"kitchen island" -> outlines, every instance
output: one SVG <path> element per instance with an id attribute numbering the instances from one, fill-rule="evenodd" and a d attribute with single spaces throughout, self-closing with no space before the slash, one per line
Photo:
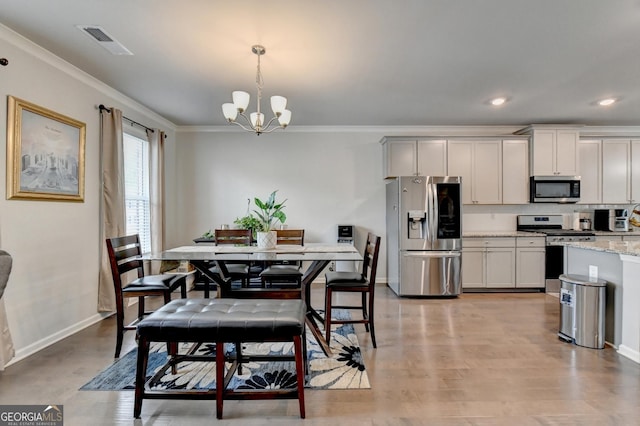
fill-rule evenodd
<path id="1" fill-rule="evenodd" d="M 640 364 L 640 295 L 640 242 L 632 241 L 597 241 L 595 242 L 576 242 L 564 243 L 565 274 L 585 275 L 589 276 L 597 273 L 597 278 L 607 280 L 605 331 L 605 341 L 617 349 L 618 353 Z"/>

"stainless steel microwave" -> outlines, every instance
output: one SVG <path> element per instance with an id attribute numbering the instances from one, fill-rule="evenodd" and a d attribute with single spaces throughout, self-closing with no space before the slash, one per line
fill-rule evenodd
<path id="1" fill-rule="evenodd" d="M 580 176 L 532 176 L 530 179 L 530 203 L 577 203 L 580 199 Z"/>

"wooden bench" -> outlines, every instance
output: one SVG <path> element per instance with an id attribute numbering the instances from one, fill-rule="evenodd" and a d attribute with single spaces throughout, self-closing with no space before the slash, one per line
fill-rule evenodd
<path id="1" fill-rule="evenodd" d="M 300 417 L 305 418 L 304 389 L 306 366 L 305 324 L 306 304 L 301 300 L 257 299 L 177 299 L 167 304 L 139 323 L 137 328 L 138 340 L 138 351 L 134 411 L 134 418 L 140 418 L 143 399 L 216 399 L 216 415 L 219 420 L 223 416 L 223 399 L 299 399 Z M 227 389 L 228 383 L 242 362 L 271 360 L 275 358 L 295 361 L 297 380 L 297 389 L 239 390 Z M 216 390 L 153 390 L 150 385 L 170 367 L 175 370 L 181 361 L 203 361 L 216 362 Z M 293 341 L 295 354 L 286 356 L 252 355 L 242 354 L 240 342 L 268 342 Z M 236 354 L 225 357 L 224 350 L 216 350 L 215 356 L 195 355 L 195 348 L 183 355 L 177 354 L 177 342 L 216 342 L 216 348 L 224 348 L 224 343 L 236 343 Z M 167 364 L 146 383 L 145 379 L 151 342 L 167 342 L 171 356 Z M 233 363 L 225 375 L 225 361 Z"/>

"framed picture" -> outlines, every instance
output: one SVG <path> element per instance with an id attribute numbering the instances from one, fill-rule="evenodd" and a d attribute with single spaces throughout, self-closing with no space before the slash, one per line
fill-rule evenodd
<path id="1" fill-rule="evenodd" d="M 7 151 L 7 199 L 23 199 L 84 202 L 84 179 L 86 124 L 63 115 L 12 96 L 8 96 Z"/>

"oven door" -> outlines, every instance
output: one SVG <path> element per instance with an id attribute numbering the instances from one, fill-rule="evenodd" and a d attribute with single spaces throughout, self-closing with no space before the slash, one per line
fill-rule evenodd
<path id="1" fill-rule="evenodd" d="M 545 271 L 546 293 L 558 293 L 560 289 L 560 282 L 559 277 L 564 271 L 564 246 L 560 245 L 551 245 L 547 244 L 545 248 Z"/>

